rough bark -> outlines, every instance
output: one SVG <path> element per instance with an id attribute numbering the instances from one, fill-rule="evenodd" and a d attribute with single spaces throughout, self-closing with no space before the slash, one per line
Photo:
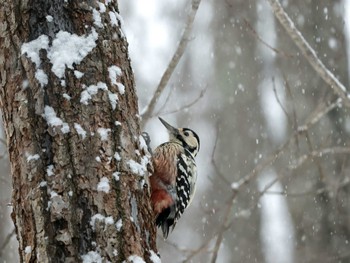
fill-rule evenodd
<path id="1" fill-rule="evenodd" d="M 0 6 L 0 79 L 1 83 L 0 98 L 6 132 L 13 179 L 12 216 L 15 223 L 21 262 L 78 262 L 89 257 L 100 257 L 102 261 L 121 262 L 125 260 L 129 261 L 138 256 L 149 262 L 151 254 L 156 253 L 155 230 L 150 210 L 148 189 L 146 177 L 148 172 L 143 169 L 147 160 L 140 139 L 137 99 L 133 74 L 128 55 L 128 46 L 122 30 L 116 1 L 112 0 L 100 3 L 96 1 L 34 0 L 25 1 L 5 0 Z M 80 62 L 65 68 L 63 77 L 57 77 L 48 57 L 48 50 L 40 50 L 40 65 L 36 65 L 27 54 L 21 54 L 23 44 L 34 40 L 43 35 L 48 36 L 50 47 L 58 32 L 63 31 L 80 36 L 90 36 L 95 29 L 98 35 L 95 48 Z M 106 84 L 107 89 L 98 89 L 85 104 L 81 102 L 82 95 L 92 84 L 97 86 L 99 82 Z M 108 68 L 112 66 L 118 66 L 122 71 L 117 80 L 125 86 L 125 93 L 110 79 Z M 50 123 L 44 114 L 47 106 L 51 107 L 62 123 Z M 97 187 L 103 177 L 108 179 L 110 189 L 108 193 Z M 36 76 L 40 68 L 47 76 L 48 82 L 43 85 Z M 119 97 L 115 109 L 110 99 L 111 93 Z M 80 79 L 74 73 L 75 69 L 85 74 Z M 75 124 L 79 124 L 86 133 L 84 137 Z M 93 15 L 93 11 L 101 17 L 100 24 Z M 52 16 L 52 22 L 47 19 L 48 15 Z M 133 165 L 134 161 L 144 165 Z"/>

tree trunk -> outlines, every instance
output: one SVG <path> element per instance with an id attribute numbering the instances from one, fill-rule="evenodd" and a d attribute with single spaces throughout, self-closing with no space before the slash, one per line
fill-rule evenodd
<path id="1" fill-rule="evenodd" d="M 15 0 L 4 0 L 0 6 L 0 74 L 1 88 L 0 95 L 13 178 L 12 216 L 16 227 L 21 262 L 114 262 L 131 261 L 141 258 L 147 262 L 156 259 L 156 232 L 152 218 L 147 181 L 148 154 L 140 133 L 137 100 L 133 75 L 128 54 L 128 45 L 124 35 L 116 1 L 40 0 L 19 1 Z"/>

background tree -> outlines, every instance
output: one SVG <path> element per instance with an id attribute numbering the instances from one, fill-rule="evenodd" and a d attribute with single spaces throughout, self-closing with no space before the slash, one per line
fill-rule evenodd
<path id="1" fill-rule="evenodd" d="M 0 44 L 1 103 L 11 168 L 13 190 L 11 205 L 13 210 L 12 216 L 16 229 L 21 262 L 98 262 L 107 261 L 112 262 L 131 261 L 142 258 L 147 261 L 156 260 L 155 229 L 150 208 L 147 181 L 149 156 L 143 139 L 140 134 L 137 99 L 126 39 L 121 26 L 121 20 L 116 1 L 97 2 L 63 1 L 49 1 L 34 0 L 25 2 L 17 1 L 3 1 L 0 10 L 1 33 Z"/>

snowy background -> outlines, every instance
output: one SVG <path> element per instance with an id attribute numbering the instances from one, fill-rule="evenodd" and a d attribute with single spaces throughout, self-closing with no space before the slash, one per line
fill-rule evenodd
<path id="1" fill-rule="evenodd" d="M 209 262 L 216 250 L 215 244 L 219 233 L 223 238 L 219 245 L 217 262 L 265 262 L 269 263 L 314 262 L 350 262 L 350 256 L 350 166 L 349 149 L 350 121 L 349 110 L 344 107 L 335 107 L 316 122 L 300 132 L 300 128 L 319 115 L 322 110 L 335 101 L 336 97 L 328 86 L 314 71 L 275 18 L 266 0 L 238 0 L 204 1 L 200 5 L 189 44 L 165 91 L 157 104 L 155 116 L 146 123 L 145 130 L 150 133 L 153 148 L 167 140 L 167 132 L 156 116 L 161 117 L 174 126 L 191 128 L 197 132 L 201 140 L 201 148 L 197 159 L 198 175 L 197 192 L 193 202 L 166 241 L 159 235 L 158 246 L 163 262 Z M 120 1 L 120 12 L 124 20 L 124 28 L 129 44 L 129 49 L 136 80 L 140 111 L 146 107 L 178 44 L 190 7 L 188 1 L 140 0 Z M 322 61 L 345 86 L 349 87 L 350 35 L 350 0 L 319 1 L 315 0 L 282 0 L 282 5 Z M 0 165 L 2 172 L 0 178 L 0 262 L 17 262 L 16 240 L 12 235 L 10 243 L 2 247 L 13 228 L 9 215 L 12 208 L 6 205 L 11 201 L 11 185 L 8 162 L 6 157 Z M 238 188 L 240 179 L 252 174 L 248 183 Z M 204 96 L 190 108 L 182 108 L 197 99 L 205 89 Z"/>

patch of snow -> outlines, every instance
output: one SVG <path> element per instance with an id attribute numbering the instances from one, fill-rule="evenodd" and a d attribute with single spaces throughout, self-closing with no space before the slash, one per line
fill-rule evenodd
<path id="1" fill-rule="evenodd" d="M 74 70 L 74 74 L 77 79 L 80 79 L 84 74 L 84 73 L 77 70 Z"/>
<path id="2" fill-rule="evenodd" d="M 122 220 L 123 219 L 119 219 L 116 223 L 115 225 L 118 232 L 120 231 L 123 225 Z"/>
<path id="3" fill-rule="evenodd" d="M 116 181 L 119 181 L 120 177 L 120 172 L 114 172 L 112 175 Z"/>
<path id="4" fill-rule="evenodd" d="M 52 22 L 53 21 L 53 17 L 51 15 L 47 15 L 46 18 L 46 19 L 48 22 Z"/>
<path id="5" fill-rule="evenodd" d="M 92 251 L 90 251 L 86 254 L 81 256 L 82 260 L 83 263 L 102 263 L 103 261 L 101 256 L 98 252 Z"/>
<path id="6" fill-rule="evenodd" d="M 61 126 L 61 130 L 63 133 L 67 133 L 69 132 L 69 128 L 68 124 L 64 122 L 59 118 L 57 116 L 53 108 L 49 106 L 45 106 L 44 111 L 44 117 L 48 124 L 48 125 L 52 127 Z"/>
<path id="7" fill-rule="evenodd" d="M 93 27 L 91 34 L 84 36 L 79 36 L 75 34 L 72 34 L 66 31 L 60 31 L 57 33 L 55 38 L 52 42 L 52 46 L 48 50 L 48 57 L 52 65 L 52 70 L 55 75 L 59 78 L 63 78 L 66 67 L 73 69 L 73 64 L 79 64 L 96 46 L 96 41 L 98 38 L 98 34 Z"/>
<path id="8" fill-rule="evenodd" d="M 115 123 L 115 126 L 121 126 L 121 122 L 117 121 L 115 121 L 114 125 Z"/>
<path id="9" fill-rule="evenodd" d="M 39 185 L 40 187 L 44 187 L 47 186 L 47 182 L 45 181 L 41 181 Z"/>
<path id="10" fill-rule="evenodd" d="M 41 49 L 45 49 L 47 50 L 49 46 L 49 40 L 48 36 L 44 35 L 42 35 L 38 37 L 38 38 L 27 43 L 24 43 L 21 48 L 21 52 L 22 56 L 24 54 L 31 59 L 31 61 L 35 63 L 37 69 L 40 66 L 41 62 L 40 58 L 39 53 Z"/>
<path id="11" fill-rule="evenodd" d="M 118 24 L 118 20 L 116 15 L 115 12 L 110 11 L 109 14 L 110 19 L 111 21 L 111 25 L 115 27 L 116 27 L 120 26 Z"/>
<path id="12" fill-rule="evenodd" d="M 96 156 L 95 159 L 97 162 L 101 163 L 101 158 L 98 156 Z"/>
<path id="13" fill-rule="evenodd" d="M 31 155 L 28 154 L 27 157 L 27 163 L 34 160 L 35 161 L 40 159 L 40 158 L 39 154 Z"/>
<path id="14" fill-rule="evenodd" d="M 80 124 L 76 123 L 74 123 L 74 127 L 77 132 L 82 138 L 83 139 L 87 138 L 86 137 L 87 132 L 82 128 Z"/>
<path id="15" fill-rule="evenodd" d="M 117 84 L 118 88 L 120 94 L 123 95 L 125 92 L 125 86 L 121 83 L 118 82 Z"/>
<path id="16" fill-rule="evenodd" d="M 122 158 L 121 157 L 118 152 L 115 152 L 114 156 L 115 160 L 119 162 L 119 160 L 120 162 Z"/>
<path id="17" fill-rule="evenodd" d="M 128 257 L 128 261 L 134 263 L 146 263 L 140 256 L 134 255 L 132 255 Z"/>
<path id="18" fill-rule="evenodd" d="M 71 198 L 73 195 L 73 191 L 69 191 L 68 194 Z"/>
<path id="19" fill-rule="evenodd" d="M 61 130 L 64 134 L 68 133 L 70 130 L 69 125 L 68 124 L 64 122 L 62 127 Z"/>
<path id="20" fill-rule="evenodd" d="M 106 7 L 105 4 L 101 3 L 102 2 L 97 2 L 99 6 L 99 11 L 100 13 L 104 13 L 106 11 Z"/>
<path id="21" fill-rule="evenodd" d="M 129 169 L 130 167 L 132 173 L 137 174 L 141 176 L 144 176 L 147 169 L 146 167 L 146 163 L 143 160 L 145 159 L 141 159 L 142 163 L 141 164 L 131 159 L 126 163 L 129 165 Z"/>
<path id="22" fill-rule="evenodd" d="M 117 105 L 118 97 L 118 95 L 114 93 L 110 92 L 108 92 L 108 95 L 111 106 L 113 110 L 115 110 Z"/>
<path id="23" fill-rule="evenodd" d="M 93 27 L 91 34 L 84 36 L 80 36 L 64 31 L 59 31 L 56 35 L 52 42 L 52 46 L 49 46 L 49 40 L 48 36 L 44 35 L 39 36 L 38 38 L 22 45 L 21 50 L 21 54 L 26 54 L 36 66 L 38 69 L 41 63 L 40 56 L 40 50 L 43 49 L 47 50 L 47 56 L 52 64 L 52 70 L 55 75 L 59 78 L 63 78 L 66 67 L 73 69 L 73 64 L 79 64 L 92 50 L 96 45 L 96 40 L 98 39 L 98 35 Z"/>
<path id="24" fill-rule="evenodd" d="M 52 198 L 58 196 L 58 194 L 54 191 L 50 191 L 50 198 Z"/>
<path id="25" fill-rule="evenodd" d="M 104 90 L 108 90 L 108 88 L 106 84 L 102 82 L 98 82 L 97 85 L 91 85 L 84 90 L 81 94 L 81 98 L 80 102 L 86 105 L 88 105 L 88 101 L 92 98 L 92 95 L 96 95 L 97 94 L 99 89 Z"/>
<path id="26" fill-rule="evenodd" d="M 110 217 L 105 217 L 105 224 L 109 224 L 110 225 L 114 224 L 114 220 L 112 216 L 108 216 Z"/>
<path id="27" fill-rule="evenodd" d="M 103 28 L 102 20 L 101 19 L 100 12 L 95 9 L 93 9 L 93 13 L 94 25 L 95 25 L 100 28 Z"/>
<path id="28" fill-rule="evenodd" d="M 108 66 L 109 77 L 112 84 L 115 85 L 117 84 L 117 78 L 121 76 L 122 75 L 122 71 L 121 71 L 120 67 L 114 65 L 109 67 Z"/>
<path id="29" fill-rule="evenodd" d="M 54 175 L 53 169 L 54 171 L 54 165 L 48 165 L 47 168 L 46 173 L 47 171 L 47 176 L 52 177 L 50 176 Z"/>
<path id="30" fill-rule="evenodd" d="M 102 216 L 104 215 L 98 213 L 91 217 L 90 224 L 91 225 L 93 230 L 95 230 L 95 227 L 96 221 L 103 221 L 104 223 L 105 216 Z"/>
<path id="31" fill-rule="evenodd" d="M 97 221 L 101 221 L 99 222 L 103 223 L 107 225 L 111 225 L 114 224 L 114 220 L 112 216 L 106 217 L 101 214 L 98 213 L 91 217 L 90 224 L 91 225 L 93 230 L 95 231 L 96 220 Z"/>
<path id="32" fill-rule="evenodd" d="M 70 96 L 66 93 L 65 92 L 62 96 L 67 100 L 70 101 L 71 100 L 71 96 Z"/>
<path id="33" fill-rule="evenodd" d="M 107 141 L 108 139 L 108 133 L 112 132 L 111 131 L 111 129 L 109 128 L 98 128 L 97 131 L 98 132 L 100 136 L 102 141 Z"/>
<path id="34" fill-rule="evenodd" d="M 32 250 L 31 246 L 26 246 L 24 251 L 25 251 L 26 254 L 30 254 L 32 251 Z"/>
<path id="35" fill-rule="evenodd" d="M 35 78 L 39 81 L 40 85 L 42 88 L 48 84 L 48 77 L 45 72 L 41 69 L 37 69 L 36 73 L 35 74 Z"/>
<path id="36" fill-rule="evenodd" d="M 109 179 L 106 177 L 102 177 L 100 180 L 100 181 L 97 186 L 97 191 L 101 191 L 107 193 L 109 193 L 110 187 L 109 183 Z"/>

